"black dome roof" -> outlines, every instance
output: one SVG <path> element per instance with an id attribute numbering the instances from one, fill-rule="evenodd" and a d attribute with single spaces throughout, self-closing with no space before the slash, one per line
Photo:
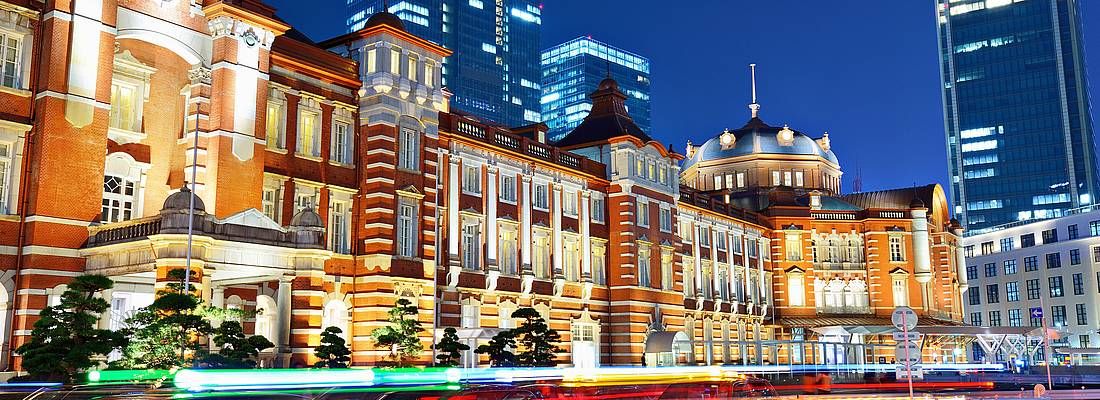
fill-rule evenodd
<path id="1" fill-rule="evenodd" d="M 387 8 L 369 17 L 365 23 L 364 28 L 369 28 L 381 25 L 386 25 L 402 31 L 406 31 L 403 21 L 396 15 L 389 12 Z"/>
<path id="2" fill-rule="evenodd" d="M 164 202 L 161 211 L 176 210 L 190 210 L 191 192 L 188 186 L 184 185 L 179 191 L 168 196 Z M 205 212 L 205 206 L 201 198 L 197 194 L 194 198 L 194 210 L 197 212 Z"/>

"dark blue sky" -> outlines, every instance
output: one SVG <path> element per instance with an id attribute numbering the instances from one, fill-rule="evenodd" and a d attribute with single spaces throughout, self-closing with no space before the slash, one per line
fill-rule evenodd
<path id="1" fill-rule="evenodd" d="M 827 130 L 845 172 L 844 187 L 849 192 L 858 168 L 862 174 L 864 191 L 933 182 L 948 183 L 933 0 L 765 0 L 698 0 L 691 2 L 644 0 L 548 0 L 544 2 L 542 48 L 585 34 L 652 59 L 653 136 L 682 152 L 687 139 L 699 143 L 727 128 L 739 128 L 749 117 L 749 63 L 757 63 L 759 100 L 762 105 L 761 118 L 773 125 L 788 124 L 815 137 Z M 317 40 L 341 34 L 344 27 L 344 0 L 270 0 L 281 16 Z M 1100 26 L 1100 2 L 1082 0 L 1085 25 L 1086 54 L 1093 55 L 1089 70 L 1094 82 L 1100 79 Z M 1100 91 L 1092 87 L 1093 99 Z"/>

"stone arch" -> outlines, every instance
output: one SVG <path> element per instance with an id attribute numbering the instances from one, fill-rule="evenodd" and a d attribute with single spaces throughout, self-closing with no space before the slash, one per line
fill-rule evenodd
<path id="1" fill-rule="evenodd" d="M 351 333 L 351 304 L 345 300 L 345 296 L 331 296 L 323 302 L 321 330 L 323 330 L 329 327 L 338 327 L 341 331 L 340 336 L 346 340 L 353 336 Z"/>
<path id="2" fill-rule="evenodd" d="M 256 310 L 254 334 L 263 336 L 273 342 L 277 342 L 279 333 L 277 332 L 278 322 L 278 305 L 273 297 L 266 295 L 257 295 L 255 309 Z"/>
<path id="3" fill-rule="evenodd" d="M 211 57 L 211 49 L 208 40 L 203 40 L 205 36 L 178 26 L 180 32 L 171 32 L 165 29 L 165 26 L 154 26 L 148 21 L 129 18 L 119 18 L 115 40 L 131 39 L 148 43 L 152 45 L 164 48 L 177 55 L 186 62 L 192 65 L 206 65 Z M 173 35 L 173 33 L 184 33 L 180 35 Z"/>

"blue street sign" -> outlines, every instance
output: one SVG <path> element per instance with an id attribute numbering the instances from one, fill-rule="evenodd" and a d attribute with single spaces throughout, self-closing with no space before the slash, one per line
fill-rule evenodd
<path id="1" fill-rule="evenodd" d="M 1040 307 L 1034 307 L 1030 308 L 1030 314 L 1031 318 L 1042 318 L 1043 316 L 1043 309 Z"/>

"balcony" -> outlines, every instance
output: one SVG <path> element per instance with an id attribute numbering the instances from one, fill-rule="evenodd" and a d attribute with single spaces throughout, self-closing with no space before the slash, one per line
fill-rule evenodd
<path id="1" fill-rule="evenodd" d="M 606 166 L 602 163 L 562 150 L 554 146 L 540 142 L 529 137 L 513 133 L 507 129 L 486 124 L 456 114 L 440 113 L 440 130 L 481 143 L 559 165 L 563 167 L 596 176 L 606 177 Z"/>
<path id="2" fill-rule="evenodd" d="M 863 262 L 830 262 L 821 261 L 812 263 L 815 270 L 840 271 L 866 271 L 866 264 Z"/>
<path id="3" fill-rule="evenodd" d="M 873 312 L 870 306 L 851 306 L 847 305 L 841 306 L 833 306 L 827 305 L 824 307 L 817 307 L 817 314 L 842 314 L 846 315 L 861 314 L 872 314 Z"/>

